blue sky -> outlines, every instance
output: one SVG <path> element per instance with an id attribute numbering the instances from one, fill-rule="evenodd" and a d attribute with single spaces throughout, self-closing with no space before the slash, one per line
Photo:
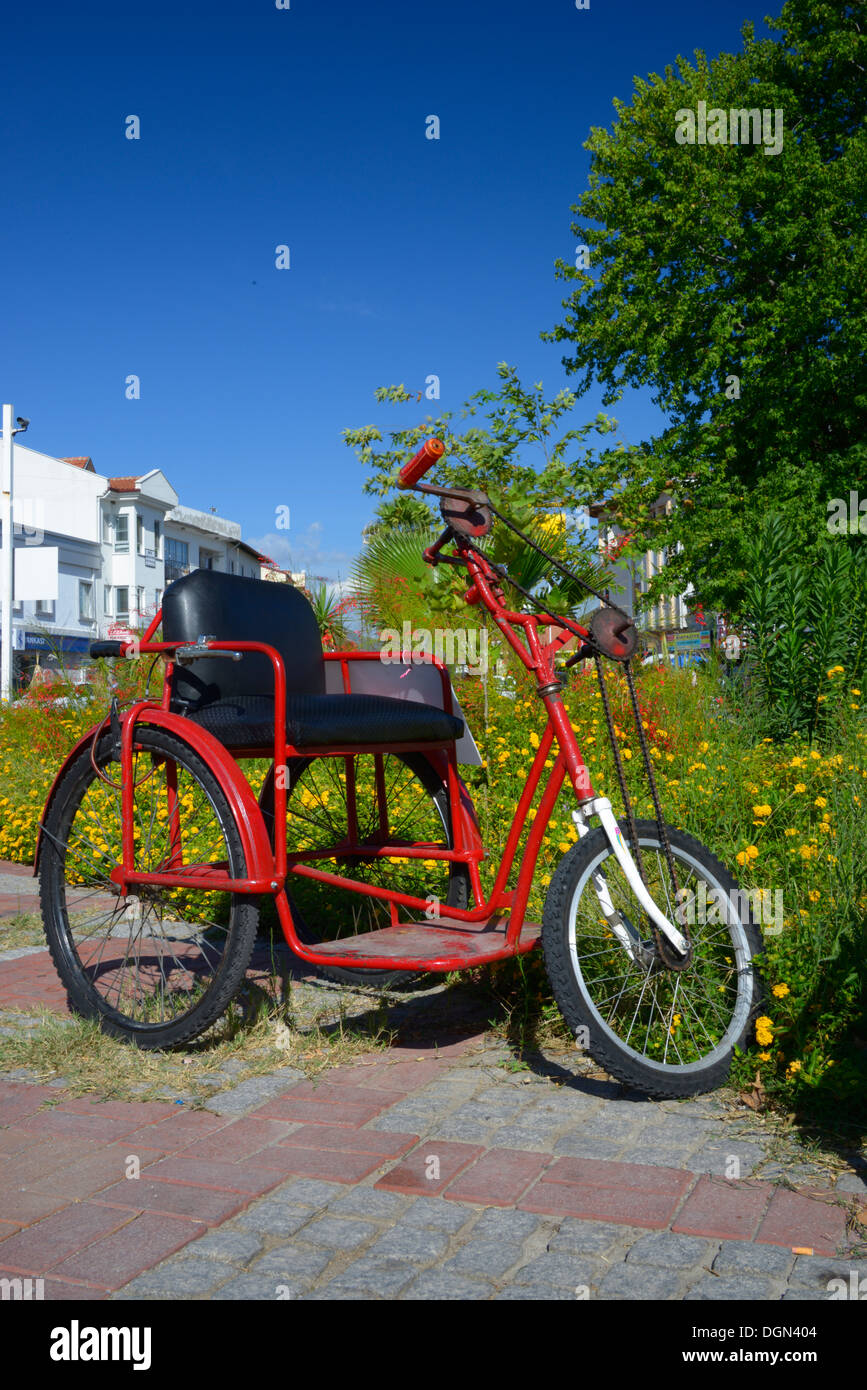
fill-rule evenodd
<path id="1" fill-rule="evenodd" d="M 3 22 L 2 149 L 0 397 L 33 420 L 26 443 L 57 456 L 89 454 L 100 472 L 130 475 L 161 466 L 186 504 L 231 517 L 282 562 L 333 578 L 346 575 L 375 502 L 361 491 L 365 471 L 340 437 L 346 426 L 405 427 L 424 417 L 425 406 L 377 406 L 375 387 L 400 382 L 419 390 L 430 373 L 440 376 L 441 400 L 427 408 L 458 408 L 475 389 L 495 383 L 495 364 L 503 359 L 553 393 L 567 382 L 559 348 L 538 338 L 559 319 L 562 290 L 553 262 L 574 252 L 569 209 L 587 182 L 588 158 L 582 146 L 591 126 L 611 124 L 613 97 L 629 100 L 633 76 L 661 70 L 679 54 L 737 50 L 742 23 L 781 8 L 745 0 L 595 0 L 582 12 L 569 0 L 442 0 L 423 6 L 388 0 L 292 0 L 288 11 L 267 0 L 132 4 L 44 1 L 7 9 Z M 647 437 L 658 418 L 646 394 L 637 393 L 614 409 L 624 441 Z M 579 402 L 581 420 L 601 409 L 601 392 Z M 141 118 L 141 140 L 124 138 L 128 115 Z M 290 246 L 291 269 L 275 269 L 277 245 Z M 277 508 L 290 507 L 291 530 L 275 532 Z M 441 139 L 425 139 L 427 115 L 440 117 Z M 141 399 L 124 398 L 128 375 L 140 377 Z"/>

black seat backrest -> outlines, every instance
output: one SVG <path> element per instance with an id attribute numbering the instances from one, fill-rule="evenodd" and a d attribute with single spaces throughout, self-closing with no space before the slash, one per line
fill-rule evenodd
<path id="1" fill-rule="evenodd" d="M 162 604 L 163 640 L 194 642 L 202 635 L 221 640 L 263 641 L 276 648 L 285 662 L 287 694 L 319 694 L 325 692 L 325 676 L 320 633 L 313 609 L 304 594 L 289 583 L 270 582 L 208 570 L 197 570 L 173 582 L 165 591 Z M 183 701 L 197 709 L 221 699 L 250 695 L 274 696 L 273 666 L 266 654 L 248 653 L 237 663 L 226 658 L 204 658 L 173 670 L 172 704 Z"/>

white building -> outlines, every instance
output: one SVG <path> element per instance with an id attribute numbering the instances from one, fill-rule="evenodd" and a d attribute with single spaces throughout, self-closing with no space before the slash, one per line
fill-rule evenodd
<path id="1" fill-rule="evenodd" d="M 659 652 L 665 646 L 678 651 L 702 650 L 709 646 L 708 625 L 697 621 L 689 602 L 694 592 L 693 584 L 688 584 L 682 594 L 663 597 L 646 609 L 637 613 L 639 599 L 648 592 L 652 579 L 665 568 L 667 557 L 665 549 L 647 550 L 633 558 L 618 560 L 619 553 L 630 537 L 615 521 L 605 502 L 589 507 L 590 515 L 597 519 L 600 557 L 608 563 L 612 576 L 612 599 L 633 617 L 648 646 Z M 652 516 L 669 515 L 674 504 L 670 493 L 662 492 L 650 509 Z"/>
<path id="2" fill-rule="evenodd" d="M 261 575 L 257 553 L 241 541 L 241 525 L 216 515 L 179 505 L 178 495 L 159 468 L 139 476 L 109 477 L 97 473 L 90 457 L 60 459 L 14 444 L 14 492 L 15 582 L 13 610 L 13 642 L 17 685 L 25 684 L 36 664 L 60 664 L 73 671 L 87 661 L 89 642 L 97 637 L 126 635 L 147 626 L 159 607 L 165 587 L 182 574 L 199 567 L 255 577 Z"/>

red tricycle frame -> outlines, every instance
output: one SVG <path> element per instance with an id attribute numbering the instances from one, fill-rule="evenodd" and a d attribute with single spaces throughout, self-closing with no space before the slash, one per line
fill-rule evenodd
<path id="1" fill-rule="evenodd" d="M 458 535 L 447 533 L 424 553 L 429 562 L 465 565 L 469 576 L 468 603 L 483 604 L 514 651 L 537 679 L 537 691 L 548 718 L 515 811 L 490 896 L 485 895 L 478 867 L 485 854 L 472 800 L 458 769 L 455 745 L 393 743 L 297 748 L 286 740 L 286 671 L 279 651 L 263 641 L 199 640 L 196 650 L 266 654 L 273 668 L 275 717 L 273 746 L 233 749 L 170 707 L 175 656 L 190 643 L 154 640 L 163 618 L 160 609 L 141 640 L 120 643 L 120 655 L 163 656 L 165 665 L 162 699 L 141 699 L 120 714 L 122 860 L 109 874 L 122 897 L 142 886 L 182 887 L 274 896 L 281 929 L 292 952 L 313 965 L 358 966 L 358 948 L 342 950 L 340 941 L 311 946 L 298 938 L 286 889 L 294 875 L 388 902 L 393 929 L 404 925 L 444 933 L 442 954 L 420 953 L 411 932 L 405 947 L 395 932 L 381 955 L 364 951 L 364 968 L 451 970 L 533 949 L 541 928 L 524 920 L 542 838 L 567 774 L 579 806 L 593 800 L 595 795 L 563 699 L 553 660 L 559 648 L 574 634 L 590 635 L 578 622 L 567 629 L 550 613 L 519 613 L 506 608 L 499 579 L 481 552 Z M 156 873 L 135 868 L 133 753 L 136 727 L 142 723 L 165 728 L 190 746 L 208 762 L 227 798 L 241 838 L 247 872 L 244 878 L 230 878 L 227 865 L 184 863 L 180 808 L 171 769 L 167 777 L 171 853 L 166 868 Z M 286 776 L 272 776 L 275 833 L 273 846 L 260 805 L 238 763 L 247 758 L 273 758 L 272 770 L 286 767 L 290 758 L 345 758 L 349 840 L 329 848 L 288 853 L 285 834 L 287 807 Z M 418 921 L 431 901 L 318 868 L 314 861 L 337 856 L 354 853 L 399 859 L 423 858 L 466 864 L 475 903 L 472 908 L 447 907 L 444 917 Z M 453 847 L 389 839 L 382 757 L 399 751 L 424 755 L 448 794 Z M 352 843 L 356 818 L 354 757 L 373 754 L 382 844 Z M 324 652 L 325 661 L 340 663 L 344 692 L 352 690 L 352 663 L 382 659 L 380 652 Z M 524 846 L 515 888 L 506 885 L 554 743 L 557 750 Z M 46 814 L 66 765 L 106 726 L 107 719 L 83 736 L 59 772 L 45 807 Z M 425 658 L 439 670 L 444 710 L 453 711 L 450 679 L 441 661 Z M 538 626 L 559 628 L 552 640 L 541 642 Z M 400 923 L 399 907 L 417 914 L 410 922 Z M 454 542 L 455 554 L 440 553 L 446 540 Z"/>

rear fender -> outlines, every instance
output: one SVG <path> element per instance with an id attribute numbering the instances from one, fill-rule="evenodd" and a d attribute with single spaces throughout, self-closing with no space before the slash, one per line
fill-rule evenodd
<path id="1" fill-rule="evenodd" d="M 165 728 L 199 755 L 214 774 L 228 801 L 244 850 L 247 878 L 274 880 L 275 871 L 274 862 L 259 805 L 238 763 L 215 737 L 197 725 L 179 715 L 155 706 L 137 709 L 136 723 Z M 38 872 L 42 838 L 42 829 L 62 778 L 72 763 L 93 738 L 101 725 L 94 725 L 74 746 L 56 775 L 44 807 L 37 840 L 34 873 Z M 127 723 L 133 711 L 128 711 L 120 717 L 122 726 Z"/>

